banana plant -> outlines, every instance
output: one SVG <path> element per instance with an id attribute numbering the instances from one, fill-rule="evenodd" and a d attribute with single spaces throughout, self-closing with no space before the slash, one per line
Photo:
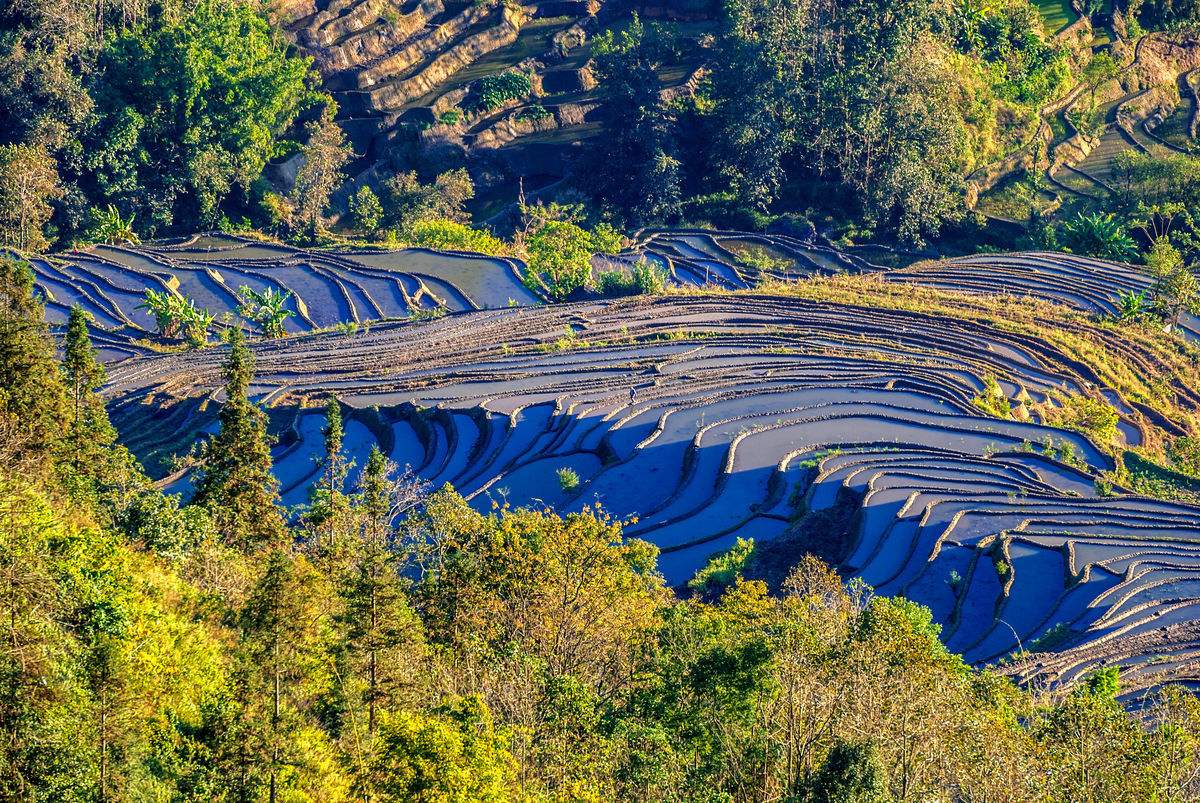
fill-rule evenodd
<path id="1" fill-rule="evenodd" d="M 139 239 L 133 228 L 134 217 L 132 213 L 127 220 L 123 218 L 115 205 L 110 204 L 104 209 L 92 209 L 93 222 L 92 235 L 97 241 L 109 244 L 126 244 L 135 245 L 139 243 Z"/>
<path id="2" fill-rule="evenodd" d="M 1151 312 L 1152 300 L 1148 291 L 1142 291 L 1138 292 L 1122 290 L 1118 292 L 1117 318 L 1121 321 L 1135 321 L 1143 318 Z"/>
<path id="3" fill-rule="evenodd" d="M 159 333 L 162 337 L 173 338 L 178 336 L 180 329 L 187 317 L 187 306 L 181 297 L 169 292 L 146 289 L 145 294 L 145 301 L 138 305 L 138 309 L 146 309 L 154 319 Z"/>
<path id="4" fill-rule="evenodd" d="M 192 301 L 184 330 L 185 336 L 191 345 L 197 347 L 202 347 L 208 344 L 208 332 L 215 320 L 216 315 L 206 308 L 197 308 Z"/>
<path id="5" fill-rule="evenodd" d="M 257 292 L 244 284 L 238 291 L 241 302 L 238 311 L 244 318 L 258 324 L 265 338 L 280 338 L 286 336 L 285 321 L 294 313 L 285 306 L 291 297 L 291 292 L 270 287 L 261 292 Z"/>

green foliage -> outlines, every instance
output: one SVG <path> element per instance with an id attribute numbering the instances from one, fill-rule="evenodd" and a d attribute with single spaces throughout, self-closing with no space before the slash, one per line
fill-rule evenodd
<path id="1" fill-rule="evenodd" d="M 709 595 L 722 590 L 731 585 L 736 578 L 740 577 L 754 555 L 755 545 L 754 540 L 739 537 L 731 548 L 712 557 L 708 561 L 688 582 L 688 588 L 702 594 Z"/>
<path id="2" fill-rule="evenodd" d="M 470 109 L 475 112 L 487 112 L 498 108 L 508 102 L 527 98 L 532 93 L 532 82 L 528 73 L 518 70 L 509 70 L 504 72 L 483 77 L 472 87 Z"/>
<path id="3" fill-rule="evenodd" d="M 652 295 L 661 293 L 665 287 L 666 275 L 663 270 L 644 259 L 640 260 L 627 270 L 619 269 L 605 270 L 598 273 L 596 283 L 598 292 L 605 297 L 619 297 L 637 295 Z"/>
<path id="4" fill-rule="evenodd" d="M 414 226 L 419 223 L 445 221 L 461 224 L 470 224 L 470 217 L 464 210 L 465 204 L 474 197 L 474 185 L 466 169 L 456 169 L 439 174 L 432 184 L 421 184 L 414 172 L 400 173 L 382 184 L 384 219 L 388 225 L 397 226 L 405 237 L 412 239 Z"/>
<path id="5" fill-rule="evenodd" d="M 423 803 L 441 803 L 445 801 L 472 801 L 501 803 L 512 799 L 516 784 L 515 763 L 502 738 L 496 733 L 489 709 L 476 697 L 449 703 L 430 715 L 400 712 L 390 718 L 382 728 L 380 749 L 372 767 L 372 784 L 384 801 Z"/>
<path id="6" fill-rule="evenodd" d="M 580 480 L 578 473 L 569 467 L 563 467 L 556 470 L 556 475 L 560 488 L 565 492 L 571 492 L 579 488 Z"/>
<path id="7" fill-rule="evenodd" d="M 92 209 L 92 227 L 89 233 L 90 237 L 98 242 L 109 244 L 138 244 L 139 239 L 133 227 L 134 215 L 124 218 L 116 206 L 110 203 L 103 208 Z"/>
<path id="8" fill-rule="evenodd" d="M 1117 302 L 1118 306 L 1116 316 L 1118 320 L 1124 322 L 1139 321 L 1147 317 L 1151 311 L 1151 297 L 1148 291 L 1133 291 L 1119 290 Z"/>
<path id="9" fill-rule="evenodd" d="M 68 419 L 68 400 L 60 379 L 54 344 L 44 320 L 44 307 L 34 293 L 32 268 L 25 261 L 0 256 L 0 465 L 4 474 L 15 476 L 25 473 L 42 474 L 50 468 L 59 434 L 65 430 Z"/>
<path id="10" fill-rule="evenodd" d="M 472 228 L 464 224 L 444 219 L 419 220 L 405 229 L 404 238 L 414 245 L 438 250 L 455 251 L 467 251 L 492 255 L 502 255 L 507 249 L 503 242 L 487 232 Z"/>
<path id="11" fill-rule="evenodd" d="M 176 338 L 182 334 L 192 346 L 200 347 L 208 344 L 208 332 L 216 318 L 209 310 L 198 308 L 193 300 L 171 291 L 157 291 L 149 287 L 145 292 L 145 301 L 138 307 L 148 311 L 155 320 L 156 326 L 160 335 L 166 338 Z"/>
<path id="12" fill-rule="evenodd" d="M 893 799 L 887 787 L 886 779 L 875 750 L 870 742 L 850 743 L 839 741 L 829 753 L 809 784 L 809 796 L 816 801 L 841 801 L 845 803 L 887 803 Z"/>
<path id="13" fill-rule="evenodd" d="M 565 220 L 545 220 L 526 237 L 524 245 L 527 261 L 524 282 L 532 291 L 545 293 L 554 300 L 563 300 L 592 282 L 592 256 L 598 253 L 613 253 L 620 248 L 620 235 L 609 226 L 602 224 L 592 231 L 587 231 L 576 224 Z"/>
<path id="14" fill-rule="evenodd" d="M 360 234 L 370 237 L 377 232 L 383 220 L 383 208 L 379 198 L 369 186 L 364 184 L 352 197 L 349 204 L 349 210 L 355 227 Z"/>
<path id="15" fill-rule="evenodd" d="M 227 545 L 246 551 L 279 542 L 286 532 L 278 506 L 278 482 L 271 473 L 271 461 L 265 414 L 249 397 L 249 388 L 253 375 L 253 359 L 240 329 L 232 328 L 229 335 L 229 354 L 224 369 L 226 399 L 218 415 L 220 430 L 201 450 L 193 502 L 206 509 L 217 532 Z"/>
<path id="16" fill-rule="evenodd" d="M 612 112 L 604 137 L 589 142 L 575 171 L 578 185 L 596 201 L 615 212 L 618 218 L 634 226 L 654 220 L 668 220 L 680 213 L 682 168 L 676 112 L 660 98 L 658 73 L 666 61 L 674 56 L 669 37 L 658 27 L 645 28 L 635 13 L 632 22 L 619 31 L 605 30 L 591 41 L 596 74 L 605 92 Z"/>
<path id="17" fill-rule="evenodd" d="M 270 286 L 261 292 L 244 285 L 239 287 L 238 294 L 240 301 L 238 312 L 244 319 L 258 325 L 265 338 L 280 338 L 286 336 L 285 322 L 294 312 L 286 306 L 292 295 L 291 290 L 278 290 Z"/>
<path id="18" fill-rule="evenodd" d="M 319 98 L 309 87 L 309 60 L 288 56 L 286 46 L 251 6 L 238 2 L 205 0 L 176 18 L 156 20 L 116 37 L 102 50 L 96 84 L 91 89 L 98 122 L 85 139 L 83 187 L 92 200 L 114 204 L 133 213 L 146 233 L 169 227 L 182 231 L 215 227 L 221 205 L 236 187 L 247 192 L 269 159 L 280 149 L 281 139 L 300 111 Z"/>
<path id="19" fill-rule="evenodd" d="M 1136 243 L 1113 214 L 1097 212 L 1081 212 L 1060 226 L 1059 241 L 1072 252 L 1078 254 L 1122 261 L 1129 261 L 1137 255 Z"/>
<path id="20" fill-rule="evenodd" d="M 1054 397 L 1058 404 L 1047 409 L 1046 413 L 1047 421 L 1056 426 L 1077 431 L 1089 436 L 1092 440 L 1101 445 L 1113 443 L 1119 436 L 1118 428 L 1119 416 L 1115 408 L 1106 401 L 1081 394 L 1071 394 L 1059 393 Z"/>
<path id="21" fill-rule="evenodd" d="M 729 5 L 729 22 L 719 43 L 720 62 L 727 67 L 713 75 L 719 120 L 720 161 L 736 192 L 763 211 L 779 197 L 786 182 L 801 178 L 794 166 L 811 166 L 815 177 L 843 191 L 869 224 L 893 231 L 903 240 L 916 243 L 961 215 L 961 166 L 966 158 L 963 118 L 954 101 L 957 79 L 931 29 L 935 7 L 925 0 L 853 3 L 826 17 L 818 7 L 777 0 L 750 0 Z"/>

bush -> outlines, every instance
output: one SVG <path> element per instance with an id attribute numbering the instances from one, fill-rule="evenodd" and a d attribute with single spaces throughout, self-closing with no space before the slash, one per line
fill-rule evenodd
<path id="1" fill-rule="evenodd" d="M 560 487 L 565 492 L 571 492 L 578 488 L 580 484 L 580 478 L 577 472 L 567 466 L 557 469 L 556 474 Z"/>
<path id="2" fill-rule="evenodd" d="M 506 248 L 503 242 L 489 233 L 475 229 L 463 224 L 444 219 L 418 220 L 404 230 L 404 238 L 413 245 L 439 250 L 469 251 L 491 255 L 503 254 Z"/>
<path id="3" fill-rule="evenodd" d="M 700 569 L 688 583 L 688 587 L 694 591 L 704 594 L 716 593 L 732 584 L 736 578 L 742 575 L 755 550 L 755 543 L 753 539 L 745 539 L 738 537 L 733 547 L 710 558 L 704 567 Z"/>
<path id="4" fill-rule="evenodd" d="M 527 270 L 524 278 L 526 285 L 536 292 L 544 292 L 556 301 L 563 300 L 591 282 L 591 257 L 599 248 L 610 245 L 609 228 L 597 237 L 573 223 L 550 219 L 529 235 L 526 241 Z"/>
<path id="5" fill-rule="evenodd" d="M 503 73 L 486 76 L 477 82 L 473 92 L 475 96 L 472 106 L 473 110 L 485 112 L 498 108 L 510 100 L 522 100 L 532 93 L 532 81 L 527 73 L 515 69 Z"/>
<path id="6" fill-rule="evenodd" d="M 1047 422 L 1053 425 L 1083 433 L 1098 443 L 1105 444 L 1115 441 L 1118 435 L 1117 425 L 1119 416 L 1115 408 L 1105 401 L 1084 395 L 1071 395 L 1059 393 L 1056 398 L 1060 405 L 1047 411 Z"/>
<path id="7" fill-rule="evenodd" d="M 666 275 L 663 270 L 642 259 L 627 271 L 620 269 L 601 271 L 597 278 L 597 291 L 605 297 L 618 297 L 661 293 L 665 287 Z"/>
<path id="8" fill-rule="evenodd" d="M 378 229 L 383 217 L 383 209 L 379 198 L 369 186 L 363 185 L 350 200 L 349 210 L 356 229 L 361 233 L 368 236 L 374 234 Z"/>

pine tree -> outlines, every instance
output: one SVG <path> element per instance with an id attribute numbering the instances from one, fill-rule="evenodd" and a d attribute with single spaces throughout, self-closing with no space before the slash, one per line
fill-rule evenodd
<path id="1" fill-rule="evenodd" d="M 96 456 L 115 441 L 116 434 L 109 420 L 103 401 L 95 393 L 107 378 L 104 369 L 96 360 L 96 352 L 92 345 L 88 331 L 88 314 L 76 304 L 71 308 L 64 342 L 63 373 L 68 399 L 70 418 L 67 440 L 68 459 L 72 470 L 77 475 L 83 471 L 98 471 Z"/>
<path id="2" fill-rule="evenodd" d="M 0 258 L 0 467 L 15 474 L 43 474 L 52 467 L 55 451 L 68 420 L 66 398 L 55 356 L 55 347 L 44 320 L 44 305 L 34 296 L 33 274 L 28 264 L 20 260 Z"/>
<path id="3" fill-rule="evenodd" d="M 278 506 L 278 482 L 271 473 L 272 465 L 265 413 L 247 395 L 253 372 L 253 359 L 240 329 L 233 328 L 229 338 L 230 351 L 224 370 L 226 401 L 218 416 L 220 430 L 201 452 L 200 473 L 193 502 L 207 508 L 216 530 L 228 544 L 248 552 L 261 545 L 281 543 L 287 527 Z"/>
<path id="4" fill-rule="evenodd" d="M 394 478 L 395 464 L 386 459 L 378 448 L 373 448 L 368 459 L 354 500 L 360 523 L 360 537 L 355 546 L 354 570 L 342 592 L 346 600 L 346 635 L 350 651 L 360 659 L 362 678 L 362 697 L 367 707 L 367 731 L 373 737 L 377 727 L 379 707 L 387 709 L 408 677 L 409 666 L 419 658 L 420 624 L 407 600 L 396 552 L 392 547 L 392 523 L 400 507 L 416 498 L 415 487 L 398 489 Z"/>
<path id="5" fill-rule="evenodd" d="M 321 663 L 318 657 L 323 638 L 321 626 L 326 614 L 323 606 L 329 597 L 320 574 L 302 555 L 296 555 L 285 548 L 274 548 L 266 557 L 264 571 L 251 593 L 241 613 L 243 671 L 247 680 L 242 689 L 246 696 L 243 715 L 251 718 L 251 728 L 260 735 L 248 746 L 246 771 L 249 776 L 265 776 L 268 800 L 275 803 L 280 795 L 280 770 L 296 762 L 292 755 L 309 701 L 304 685 L 312 682 L 313 669 Z"/>
<path id="6" fill-rule="evenodd" d="M 323 430 L 324 440 L 324 453 L 321 459 L 322 472 L 311 493 L 309 510 L 305 516 L 306 522 L 317 538 L 317 552 L 324 558 L 339 564 L 344 557 L 349 502 L 345 493 L 345 479 L 353 463 L 343 454 L 344 430 L 340 402 L 334 397 L 330 397 L 325 406 L 326 425 Z"/>

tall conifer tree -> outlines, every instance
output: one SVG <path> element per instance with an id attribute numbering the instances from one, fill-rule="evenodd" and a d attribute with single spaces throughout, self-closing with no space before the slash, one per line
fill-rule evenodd
<path id="1" fill-rule="evenodd" d="M 217 532 L 232 546 L 248 551 L 264 545 L 279 543 L 285 535 L 286 526 L 279 508 L 279 485 L 272 473 L 266 414 L 249 397 L 249 388 L 253 375 L 253 358 L 240 329 L 234 328 L 229 335 L 230 352 L 224 370 L 226 401 L 219 414 L 220 430 L 203 448 L 194 501 L 208 510 Z"/>

